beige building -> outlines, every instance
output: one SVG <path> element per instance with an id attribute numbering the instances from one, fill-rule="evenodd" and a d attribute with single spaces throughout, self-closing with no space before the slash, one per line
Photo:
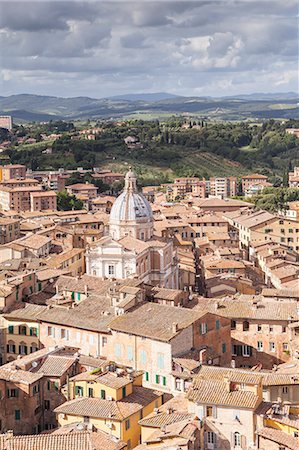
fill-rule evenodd
<path id="1" fill-rule="evenodd" d="M 44 191 L 40 192 L 33 192 L 30 194 L 31 210 L 32 211 L 37 211 L 50 210 L 54 211 L 57 210 L 57 197 L 56 192 L 52 191 Z"/>
<path id="2" fill-rule="evenodd" d="M 299 167 L 294 167 L 294 171 L 293 172 L 289 172 L 289 187 L 292 188 L 299 188 Z"/>
<path id="3" fill-rule="evenodd" d="M 1 167 L 0 168 L 0 181 L 2 182 L 7 181 L 13 179 L 22 179 L 26 178 L 26 166 L 17 164 L 13 165 L 5 165 Z"/>
<path id="4" fill-rule="evenodd" d="M 20 236 L 20 221 L 15 219 L 4 218 L 0 218 L 0 244 L 6 244 L 19 238 Z"/>
<path id="5" fill-rule="evenodd" d="M 267 185 L 267 181 L 268 177 L 263 175 L 257 174 L 249 174 L 251 175 L 243 176 L 242 179 L 242 191 L 244 195 L 247 195 L 250 191 L 251 193 L 252 186 L 256 185 L 265 186 Z"/>
<path id="6" fill-rule="evenodd" d="M 90 200 L 91 200 L 97 197 L 97 188 L 95 185 L 87 183 L 79 183 L 75 184 L 66 186 L 66 189 L 69 194 L 78 196 L 85 196 Z"/>
<path id="7" fill-rule="evenodd" d="M 214 177 L 209 179 L 206 183 L 207 183 L 207 193 L 213 197 L 224 199 L 229 197 L 233 197 L 237 195 L 237 190 L 238 186 L 236 177 Z"/>

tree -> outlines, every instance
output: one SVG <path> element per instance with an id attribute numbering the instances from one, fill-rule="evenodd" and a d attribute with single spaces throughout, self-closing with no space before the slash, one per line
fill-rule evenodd
<path id="1" fill-rule="evenodd" d="M 66 192 L 68 191 L 57 192 L 57 209 L 61 211 L 78 210 L 84 209 L 83 208 L 83 203 L 81 200 L 77 199 L 75 195 L 71 195 Z"/>

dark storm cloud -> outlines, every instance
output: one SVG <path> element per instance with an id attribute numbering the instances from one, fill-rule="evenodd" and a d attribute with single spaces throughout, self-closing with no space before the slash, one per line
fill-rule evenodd
<path id="1" fill-rule="evenodd" d="M 154 2 L 148 1 L 130 2 L 96 1 L 66 1 L 0 2 L 0 34 L 2 89 L 8 93 L 35 92 L 62 95 L 88 95 L 103 96 L 121 92 L 165 90 L 182 94 L 194 95 L 204 93 L 219 95 L 240 92 L 259 91 L 295 90 L 297 86 L 297 59 L 298 49 L 296 25 L 296 2 L 292 0 L 236 1 L 232 0 L 206 1 L 166 1 Z"/>

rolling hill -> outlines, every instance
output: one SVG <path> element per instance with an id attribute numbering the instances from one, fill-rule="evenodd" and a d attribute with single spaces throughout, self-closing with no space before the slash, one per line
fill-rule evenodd
<path id="1" fill-rule="evenodd" d="M 124 118 L 131 117 L 158 118 L 175 115 L 189 115 L 214 119 L 227 120 L 259 119 L 280 118 L 299 118 L 298 105 L 298 97 L 295 93 L 277 94 L 253 94 L 246 96 L 242 95 L 238 96 L 218 98 L 206 97 L 182 97 L 164 93 L 151 93 L 149 94 L 130 94 L 107 98 L 97 99 L 86 97 L 79 97 L 67 98 L 26 94 L 14 95 L 6 97 L 0 97 L 0 114 L 9 114 L 13 116 L 16 122 L 21 121 L 45 121 L 61 119 L 71 120 L 82 119 L 95 119 Z"/>

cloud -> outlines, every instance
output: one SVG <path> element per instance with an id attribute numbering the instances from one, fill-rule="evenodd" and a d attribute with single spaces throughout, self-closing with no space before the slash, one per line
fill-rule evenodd
<path id="1" fill-rule="evenodd" d="M 213 95 L 275 90 L 297 90 L 296 76 L 298 48 L 295 0 L 238 1 L 234 0 L 202 1 L 110 1 L 39 1 L 0 1 L 0 46 L 2 95 L 26 92 L 73 96 L 79 95 L 104 96 L 133 91 L 165 91 L 187 95 L 206 94 Z"/>

